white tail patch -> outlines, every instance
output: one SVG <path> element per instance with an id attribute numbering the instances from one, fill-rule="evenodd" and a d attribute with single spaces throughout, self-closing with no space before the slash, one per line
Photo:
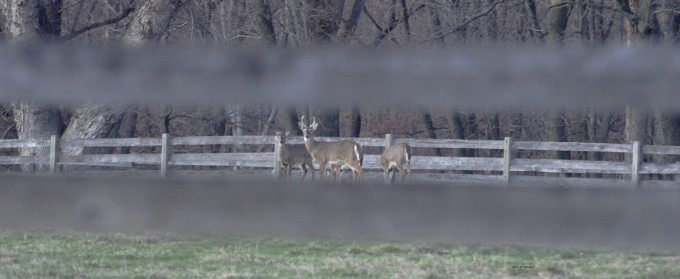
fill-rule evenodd
<path id="1" fill-rule="evenodd" d="M 358 147 L 358 146 L 356 143 L 354 146 L 354 152 L 356 156 L 357 160 L 358 161 L 360 162 L 361 161 L 359 152 Z"/>
<path id="2" fill-rule="evenodd" d="M 410 162 L 410 155 L 407 148 L 405 146 L 404 148 L 405 158 L 406 162 Z"/>

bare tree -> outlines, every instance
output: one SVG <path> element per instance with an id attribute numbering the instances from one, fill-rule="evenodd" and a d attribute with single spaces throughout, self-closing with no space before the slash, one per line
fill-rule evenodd
<path id="1" fill-rule="evenodd" d="M 257 0 L 258 26 L 260 32 L 263 39 L 267 45 L 272 46 L 276 46 L 277 44 L 276 34 L 275 32 L 271 9 L 271 0 Z"/>
<path id="2" fill-rule="evenodd" d="M 436 135 L 435 130 L 430 111 L 426 108 L 422 107 L 418 107 L 418 111 L 421 121 L 425 126 L 425 132 L 428 138 L 435 139 L 436 139 Z M 442 155 L 441 150 L 442 149 L 436 148 L 434 150 L 436 156 L 440 156 Z"/>
<path id="3" fill-rule="evenodd" d="M 564 111 L 552 109 L 547 112 L 545 117 L 546 121 L 546 136 L 548 141 L 561 142 L 567 141 L 566 129 L 566 125 L 564 121 Z M 569 152 L 565 151 L 556 151 L 548 153 L 550 158 L 563 159 L 569 159 Z"/>
<path id="4" fill-rule="evenodd" d="M 350 109 L 350 132 L 352 137 L 360 137 L 361 130 L 362 126 L 362 120 L 361 113 L 359 105 L 352 105 Z"/>
<path id="5" fill-rule="evenodd" d="M 353 35 L 355 31 L 359 21 L 360 16 L 364 6 L 365 0 L 355 0 L 352 6 L 351 14 L 350 15 L 349 20 L 345 20 L 346 23 L 341 25 L 341 29 L 339 32 L 339 40 L 342 41 Z"/>
<path id="6" fill-rule="evenodd" d="M 452 139 L 465 139 L 463 121 L 461 120 L 461 116 L 459 112 L 454 110 L 449 110 L 447 117 L 449 128 L 450 133 Z M 467 153 L 465 149 L 454 149 L 452 156 L 457 157 L 465 157 Z"/>
<path id="7" fill-rule="evenodd" d="M 281 106 L 278 113 L 278 118 L 282 125 L 284 130 L 290 131 L 297 136 L 301 136 L 302 134 L 298 128 L 298 124 L 299 120 L 297 111 L 295 107 L 291 106 Z"/>
<path id="8" fill-rule="evenodd" d="M 61 1 L 53 1 L 25 0 L 19 1 L 5 0 L 1 2 L 5 26 L 3 28 L 6 37 L 16 44 L 33 44 L 52 40 L 61 34 L 60 17 Z M 45 139 L 53 135 L 59 135 L 63 129 L 59 108 L 34 102 L 29 99 L 12 105 L 12 109 L 19 139 Z M 24 156 L 36 154 L 41 155 L 46 154 L 47 150 L 43 148 L 20 148 L 20 155 Z M 32 166 L 21 166 L 26 170 L 30 170 Z"/>
<path id="9" fill-rule="evenodd" d="M 167 29 L 182 3 L 182 0 L 148 0 L 141 3 L 134 15 L 132 20 L 123 37 L 123 42 L 131 45 L 142 44 L 150 42 L 158 42 L 165 33 Z"/>
<path id="10" fill-rule="evenodd" d="M 335 106 L 317 107 L 309 106 L 309 113 L 310 117 L 315 117 L 320 120 L 321 126 L 317 131 L 315 135 L 325 137 L 340 137 L 339 109 Z"/>
<path id="11" fill-rule="evenodd" d="M 548 29 L 549 36 L 553 44 L 560 45 L 564 45 L 565 41 L 565 33 L 568 26 L 569 21 L 569 17 L 572 10 L 572 5 L 570 1 L 562 0 L 550 0 L 549 2 L 551 5 L 548 12 L 549 16 Z"/>
<path id="12" fill-rule="evenodd" d="M 151 0 L 142 3 L 135 13 L 131 22 L 123 37 L 124 43 L 134 45 L 146 42 L 157 42 L 166 31 L 181 2 L 180 0 Z M 120 107 L 92 104 L 77 109 L 62 137 L 65 138 L 91 138 L 100 137 L 109 133 L 114 124 L 120 121 L 123 116 L 124 109 Z M 62 152 L 66 155 L 78 155 L 83 153 L 83 147 L 63 147 Z M 170 125 L 164 125 L 165 128 Z"/>
<path id="13" fill-rule="evenodd" d="M 680 114 L 673 112 L 667 112 L 656 110 L 654 113 L 654 144 L 659 145 L 680 145 Z M 666 163 L 670 161 L 678 161 L 677 155 L 672 158 L 667 158 L 661 155 L 655 157 L 654 161 L 658 163 Z"/>
<path id="14" fill-rule="evenodd" d="M 88 105 L 76 109 L 62 136 L 63 125 L 59 109 L 42 105 L 37 105 L 29 100 L 13 105 L 13 110 L 19 138 L 28 138 L 37 139 L 46 138 L 52 135 L 60 135 L 65 138 L 88 138 L 108 135 L 112 129 L 122 116 L 123 109 L 95 104 Z M 17 1 L 6 0 L 1 2 L 3 13 L 3 22 L 8 25 L 2 30 L 9 30 L 9 37 L 16 43 L 29 43 L 67 40 L 90 30 L 119 21 L 126 17 L 132 10 L 127 8 L 120 16 L 100 22 L 95 22 L 67 35 L 62 38 L 61 29 L 63 5 L 62 0 L 42 1 L 33 0 Z M 158 40 L 169 24 L 171 16 L 176 11 L 179 1 L 154 0 L 144 2 L 141 6 L 129 28 L 124 40 L 130 42 L 137 41 L 141 38 Z M 68 155 L 76 155 L 82 153 L 83 148 L 64 148 L 63 152 Z M 21 153 L 32 153 L 36 151 L 25 149 Z"/>
<path id="15" fill-rule="evenodd" d="M 344 4 L 345 0 L 303 0 L 308 8 L 307 15 L 306 27 L 311 40 L 316 43 L 331 43 L 334 37 L 338 31 L 343 12 Z"/>

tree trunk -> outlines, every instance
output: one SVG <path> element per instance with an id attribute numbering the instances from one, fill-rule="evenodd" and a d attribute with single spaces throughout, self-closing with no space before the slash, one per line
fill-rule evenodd
<path id="1" fill-rule="evenodd" d="M 520 140 L 524 138 L 524 132 L 525 128 L 523 122 L 523 114 L 524 113 L 520 112 L 509 113 L 510 134 L 509 136 L 513 138 L 515 140 Z"/>
<path id="2" fill-rule="evenodd" d="M 461 120 L 461 116 L 459 112 L 454 110 L 449 110 L 447 118 L 452 139 L 465 139 L 463 121 Z M 457 157 L 465 157 L 467 153 L 467 149 L 454 149 L 452 156 Z"/>
<path id="3" fill-rule="evenodd" d="M 360 137 L 362 120 L 360 109 L 361 108 L 357 105 L 352 105 L 351 108 L 350 117 L 351 117 L 350 121 L 351 125 L 350 129 L 351 137 Z"/>
<path id="4" fill-rule="evenodd" d="M 663 36 L 663 42 L 666 44 L 672 45 L 680 41 L 680 15 L 677 9 L 677 0 L 661 0 L 661 6 L 655 14 L 659 27 L 661 35 Z"/>
<path id="5" fill-rule="evenodd" d="M 51 40 L 61 34 L 61 20 L 62 0 L 47 1 L 31 0 L 5 0 L 1 2 L 2 8 L 5 36 L 18 44 L 32 44 Z M 19 139 L 46 139 L 53 135 L 60 135 L 63 128 L 61 116 L 58 108 L 27 101 L 23 101 L 12 105 L 12 109 Z M 19 153 L 23 156 L 36 155 L 47 155 L 47 148 L 21 148 Z M 34 169 L 34 167 L 26 165 L 21 168 L 26 171 Z"/>
<path id="6" fill-rule="evenodd" d="M 654 112 L 654 145 L 676 145 L 680 144 L 680 114 L 657 111 Z M 679 158 L 676 156 L 655 155 L 653 160 L 657 163 L 677 162 Z M 668 179 L 672 179 L 672 176 L 667 176 Z"/>
<path id="7" fill-rule="evenodd" d="M 365 2 L 365 0 L 355 0 L 354 4 L 353 4 L 349 20 L 344 24 L 343 24 L 340 32 L 339 32 L 339 40 L 344 40 L 349 37 L 353 35 L 358 23 L 361 12 Z"/>
<path id="8" fill-rule="evenodd" d="M 509 118 L 510 132 L 509 136 L 512 137 L 513 141 L 523 140 L 524 138 L 525 128 L 523 122 L 523 112 L 515 112 L 509 114 Z M 516 158 L 521 158 L 523 153 L 519 151 L 515 151 L 512 155 Z"/>
<path id="9" fill-rule="evenodd" d="M 452 109 L 448 111 L 447 117 L 450 133 L 452 139 L 465 139 L 464 128 L 460 113 L 457 111 Z M 452 157 L 467 157 L 468 149 L 452 149 Z M 462 172 L 470 174 L 473 172 L 467 171 Z"/>
<path id="10" fill-rule="evenodd" d="M 124 138 L 133 138 L 135 135 L 137 123 L 138 113 L 138 106 L 133 106 L 128 107 L 122 120 L 123 129 L 119 130 L 119 137 Z M 130 147 L 120 147 L 120 154 L 130 154 Z"/>
<path id="11" fill-rule="evenodd" d="M 165 33 L 169 25 L 181 4 L 182 0 L 149 0 L 141 2 L 123 37 L 124 42 L 131 45 L 136 45 L 148 42 L 158 42 Z"/>
<path id="12" fill-rule="evenodd" d="M 599 143 L 607 143 L 609 139 L 608 134 L 609 134 L 611 118 L 611 113 L 607 110 L 603 111 L 599 121 L 597 113 L 592 109 L 589 114 L 589 141 Z M 594 152 L 591 156 L 591 160 L 603 160 L 603 152 Z"/>
<path id="13" fill-rule="evenodd" d="M 647 129 L 648 118 L 647 113 L 637 108 L 635 108 L 628 106 L 626 110 L 625 137 L 627 143 L 634 143 L 632 142 L 637 141 L 642 145 L 646 143 Z M 628 162 L 631 162 L 632 158 L 630 154 L 626 154 L 624 159 Z"/>
<path id="14" fill-rule="evenodd" d="M 443 29 L 440 17 L 438 8 L 435 0 L 429 0 L 429 15 L 432 28 L 432 34 L 434 41 L 437 46 L 445 46 L 445 39 L 443 33 Z"/>
<path id="15" fill-rule="evenodd" d="M 340 137 L 339 114 L 339 109 L 336 107 L 332 107 L 314 108 L 310 107 L 310 120 L 311 122 L 311 117 L 315 117 L 319 125 L 316 136 L 323 137 Z"/>
<path id="16" fill-rule="evenodd" d="M 400 0 L 400 3 L 402 12 L 403 24 L 406 37 L 405 36 L 406 41 L 410 41 L 411 37 L 411 27 L 409 19 L 410 16 L 406 2 L 406 0 Z"/>
<path id="17" fill-rule="evenodd" d="M 634 141 L 638 141 L 642 144 L 645 144 L 646 140 L 647 130 L 647 113 L 637 108 L 632 107 L 628 106 L 626 110 L 625 138 L 627 143 L 633 143 Z"/>
<path id="18" fill-rule="evenodd" d="M 430 112 L 425 108 L 420 107 L 418 110 L 419 115 L 421 119 L 421 121 L 425 126 L 425 132 L 428 138 L 435 139 L 436 139 L 436 135 L 435 130 Z M 442 156 L 441 151 L 439 148 L 435 148 L 434 151 L 436 156 Z"/>
<path id="19" fill-rule="evenodd" d="M 181 1 L 177 0 L 151 0 L 143 2 L 135 14 L 129 27 L 123 37 L 124 42 L 131 45 L 140 44 L 147 41 L 152 42 L 158 41 L 165 32 Z M 74 114 L 62 138 L 92 138 L 101 137 L 108 134 L 115 123 L 119 121 L 123 116 L 124 109 L 115 107 L 94 104 L 77 109 Z M 74 156 L 82 154 L 84 148 L 80 147 L 66 147 L 62 149 L 64 154 Z M 164 123 L 162 127 L 169 133 L 169 123 Z"/>
<path id="20" fill-rule="evenodd" d="M 272 46 L 277 45 L 276 35 L 272 18 L 272 14 L 270 6 L 272 0 L 257 0 L 257 8 L 258 18 L 257 22 L 259 31 L 263 39 L 267 45 Z"/>
<path id="21" fill-rule="evenodd" d="M 651 0 L 644 0 L 640 1 L 636 0 L 617 0 L 619 7 L 623 12 L 625 20 L 624 26 L 626 33 L 627 44 L 629 47 L 636 46 L 646 42 L 653 42 L 659 39 L 662 31 L 657 20 L 670 20 L 672 18 L 667 18 L 660 14 L 668 15 L 674 13 L 666 11 L 666 12 L 657 10 L 657 1 Z"/>
<path id="22" fill-rule="evenodd" d="M 571 12 L 572 8 L 572 4 L 567 4 L 570 2 L 563 0 L 550 0 L 550 5 L 554 7 L 549 10 L 549 18 L 548 27 L 549 35 L 551 43 L 561 46 L 565 44 L 565 32 L 567 28 L 569 16 Z"/>
<path id="23" fill-rule="evenodd" d="M 198 135 L 207 136 L 222 136 L 224 132 L 224 107 L 209 107 L 207 108 L 201 108 L 197 110 L 197 114 L 198 112 L 205 123 L 198 129 L 200 134 Z M 202 153 L 217 153 L 220 149 L 220 145 L 203 145 L 201 149 L 202 149 Z"/>
<path id="24" fill-rule="evenodd" d="M 63 129 L 63 124 L 61 114 L 57 108 L 51 107 L 44 105 L 39 105 L 29 102 L 22 102 L 12 105 L 12 109 L 17 132 L 18 139 L 48 139 L 53 135 L 60 135 Z M 20 148 L 19 152 L 21 156 L 46 156 L 49 152 L 48 148 Z M 27 171 L 31 171 L 36 170 L 35 166 L 29 165 L 22 165 L 22 170 Z M 43 170 L 47 168 L 39 167 L 38 169 Z"/>
<path id="25" fill-rule="evenodd" d="M 15 43 L 30 43 L 50 41 L 60 36 L 61 30 L 61 22 L 62 0 L 51 0 L 47 1 L 35 0 L 2 0 L 0 8 L 3 13 L 0 17 L 3 17 L 2 21 L 4 25 L 2 28 L 7 37 Z"/>
<path id="26" fill-rule="evenodd" d="M 589 139 L 591 142 L 604 143 L 608 143 L 608 136 L 610 128 L 611 114 L 609 111 L 605 110 L 602 114 L 601 119 L 599 122 L 599 130 L 598 127 L 597 115 L 594 110 L 591 110 L 589 114 Z M 600 161 L 604 159 L 604 152 L 592 152 L 589 159 L 594 160 Z M 591 177 L 597 178 L 601 178 L 603 174 L 592 174 Z"/>
<path id="27" fill-rule="evenodd" d="M 123 111 L 121 108 L 102 105 L 89 105 L 78 108 L 74 113 L 67 128 L 63 133 L 62 138 L 96 138 L 108 135 L 116 122 L 120 121 Z M 64 155 L 75 156 L 82 154 L 83 150 L 83 147 L 78 146 L 76 147 L 62 147 L 62 151 Z"/>
<path id="28" fill-rule="evenodd" d="M 463 127 L 465 128 L 465 132 L 466 138 L 471 139 L 478 139 L 478 126 L 476 114 L 475 112 L 467 114 L 468 115 L 463 118 L 467 123 L 466 125 L 464 122 Z M 469 149 L 466 155 L 470 157 L 476 157 L 480 154 L 479 153 L 477 149 Z"/>
<path id="29" fill-rule="evenodd" d="M 279 120 L 282 124 L 285 130 L 291 132 L 291 135 L 300 136 L 302 135 L 302 131 L 299 129 L 298 124 L 299 120 L 297 112 L 295 108 L 296 107 L 288 106 L 286 107 L 280 107 L 278 114 Z"/>
<path id="30" fill-rule="evenodd" d="M 501 140 L 500 127 L 499 114 L 496 112 L 490 112 L 485 114 L 486 123 L 488 128 L 487 140 Z M 502 150 L 493 150 L 489 150 L 489 155 L 495 157 L 502 156 Z"/>
<path id="31" fill-rule="evenodd" d="M 567 138 L 566 133 L 566 129 L 564 119 L 564 112 L 560 110 L 549 110 L 546 114 L 546 132 L 547 140 L 553 142 L 565 142 Z M 561 160 L 569 159 L 569 151 L 552 151 L 548 153 L 548 158 L 560 159 Z M 561 174 L 561 176 L 568 176 L 565 174 Z"/>
<path id="32" fill-rule="evenodd" d="M 540 21 L 537 14 L 536 8 L 536 4 L 535 0 L 525 0 L 525 5 L 531 26 L 529 30 L 531 34 L 539 40 L 539 42 L 543 42 L 544 41 L 542 28 L 540 26 Z"/>
<path id="33" fill-rule="evenodd" d="M 311 38 L 312 42 L 317 43 L 330 43 L 337 32 L 339 28 L 339 24 L 343 13 L 344 4 L 344 0 L 305 0 L 305 3 L 308 8 L 307 13 L 307 31 Z"/>
<path id="34" fill-rule="evenodd" d="M 600 123 L 600 129 L 597 131 L 596 136 L 596 142 L 603 143 L 607 143 L 609 140 L 609 134 L 611 118 L 611 112 L 607 111 L 604 111 Z M 602 153 L 599 153 L 599 157 L 596 159 L 601 160 L 602 160 Z"/>
<path id="35" fill-rule="evenodd" d="M 272 105 L 271 110 L 262 131 L 262 135 L 264 136 L 269 135 L 271 127 L 275 126 L 274 125 L 275 120 L 276 116 L 278 113 L 278 106 L 276 105 Z"/>

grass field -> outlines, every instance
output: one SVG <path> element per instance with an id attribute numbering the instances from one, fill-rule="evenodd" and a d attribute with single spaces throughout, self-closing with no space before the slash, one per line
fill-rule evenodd
<path id="1" fill-rule="evenodd" d="M 468 246 L 427 243 L 360 242 L 340 240 L 301 240 L 222 238 L 182 238 L 167 236 L 136 236 L 113 234 L 1 232 L 0 237 L 0 278 L 680 278 L 680 254 L 662 253 L 590 252 L 541 248 Z"/>

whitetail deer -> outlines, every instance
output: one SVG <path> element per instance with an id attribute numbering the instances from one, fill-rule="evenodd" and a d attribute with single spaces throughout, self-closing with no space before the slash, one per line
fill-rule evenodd
<path id="1" fill-rule="evenodd" d="M 384 176 L 385 182 L 392 183 L 394 180 L 394 174 L 395 168 L 400 171 L 401 177 L 401 182 L 403 182 L 405 177 L 408 175 L 408 180 L 411 181 L 411 157 L 412 159 L 411 147 L 406 143 L 400 143 L 391 146 L 385 149 L 381 156 L 381 163 L 384 170 Z M 392 177 L 390 180 L 390 172 L 392 172 Z"/>
<path id="2" fill-rule="evenodd" d="M 319 164 L 321 181 L 323 178 L 326 166 L 330 164 L 336 180 L 340 173 L 341 167 L 347 167 L 351 169 L 354 175 L 354 181 L 361 181 L 362 177 L 363 152 L 361 146 L 353 140 L 344 140 L 332 142 L 319 142 L 314 139 L 313 134 L 319 126 L 314 117 L 312 122 L 308 127 L 304 122 L 304 115 L 299 123 L 299 127 L 303 132 L 305 145 L 307 150 L 315 161 Z"/>
<path id="3" fill-rule="evenodd" d="M 303 173 L 302 177 L 299 181 L 303 181 L 306 176 L 308 171 L 307 168 L 311 169 L 313 180 L 315 170 L 313 164 L 313 159 L 304 145 L 286 145 L 286 139 L 290 132 L 290 130 L 283 134 L 277 130 L 276 135 L 277 141 L 280 147 L 277 155 L 280 162 L 285 171 L 288 181 L 291 177 L 292 166 L 296 165 L 300 165 Z"/>

